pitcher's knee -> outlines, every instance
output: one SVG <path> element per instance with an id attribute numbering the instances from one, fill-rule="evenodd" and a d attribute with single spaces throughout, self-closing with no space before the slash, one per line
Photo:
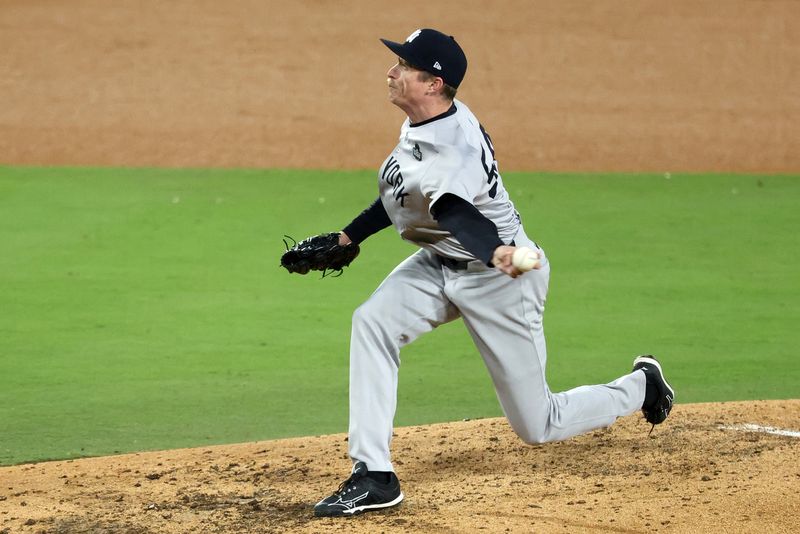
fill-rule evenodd
<path id="1" fill-rule="evenodd" d="M 522 431 L 517 431 L 517 435 L 527 444 L 531 445 L 540 444 L 557 441 L 546 428 L 526 428 Z"/>
<path id="2" fill-rule="evenodd" d="M 379 311 L 376 306 L 372 305 L 369 300 L 355 309 L 352 316 L 352 322 L 353 328 L 374 327 L 381 325 L 378 320 L 379 315 Z"/>
<path id="3" fill-rule="evenodd" d="M 353 312 L 352 321 L 351 344 L 351 363 L 363 364 L 365 359 L 372 360 L 391 359 L 395 365 L 399 365 L 399 344 L 396 338 L 387 327 L 387 323 L 375 306 L 368 301 L 360 306 Z"/>
<path id="4" fill-rule="evenodd" d="M 521 440 L 528 444 L 541 444 L 559 440 L 557 431 L 551 424 L 549 413 L 542 411 L 543 412 L 534 418 L 529 412 L 527 419 L 523 420 L 512 421 L 512 427 Z"/>

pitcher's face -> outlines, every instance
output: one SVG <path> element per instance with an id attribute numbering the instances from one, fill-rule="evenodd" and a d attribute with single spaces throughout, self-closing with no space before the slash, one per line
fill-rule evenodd
<path id="1" fill-rule="evenodd" d="M 387 74 L 387 82 L 389 90 L 389 100 L 399 107 L 405 109 L 409 106 L 413 107 L 418 102 L 419 102 L 429 89 L 430 84 L 430 80 L 423 80 L 421 74 L 423 72 L 417 69 L 401 58 L 398 58 L 398 62 L 390 68 Z"/>

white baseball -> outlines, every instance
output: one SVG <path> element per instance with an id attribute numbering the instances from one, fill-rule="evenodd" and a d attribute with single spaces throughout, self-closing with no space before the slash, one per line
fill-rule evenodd
<path id="1" fill-rule="evenodd" d="M 512 263 L 519 271 L 526 272 L 536 268 L 539 266 L 539 254 L 535 251 L 527 247 L 518 247 L 514 252 L 512 258 Z"/>

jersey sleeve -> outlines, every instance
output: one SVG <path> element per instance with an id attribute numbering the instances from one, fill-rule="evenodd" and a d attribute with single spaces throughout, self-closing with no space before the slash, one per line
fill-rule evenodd
<path id="1" fill-rule="evenodd" d="M 440 197 L 439 201 L 433 206 L 431 211 L 441 227 L 448 231 L 462 244 L 464 248 L 488 266 L 493 266 L 491 262 L 495 249 L 504 244 L 499 237 L 496 225 L 480 213 L 474 205 L 447 192 Z"/>
<path id="2" fill-rule="evenodd" d="M 391 225 L 391 221 L 379 196 L 374 202 L 342 230 L 354 243 L 359 244 L 372 235 Z"/>

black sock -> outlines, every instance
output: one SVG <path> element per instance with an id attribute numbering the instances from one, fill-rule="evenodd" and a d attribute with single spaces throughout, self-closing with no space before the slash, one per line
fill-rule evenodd
<path id="1" fill-rule="evenodd" d="M 367 475 L 370 478 L 380 483 L 384 484 L 388 484 L 391 479 L 391 472 L 373 471 L 369 471 Z"/>

